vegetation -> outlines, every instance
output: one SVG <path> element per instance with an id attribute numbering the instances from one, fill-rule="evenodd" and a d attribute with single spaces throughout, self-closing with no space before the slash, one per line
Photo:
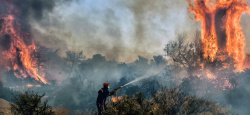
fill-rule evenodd
<path id="1" fill-rule="evenodd" d="M 131 114 L 144 114 L 152 112 L 154 110 L 153 115 L 156 111 L 166 113 L 174 110 L 173 114 L 194 113 L 204 113 L 206 112 L 204 108 L 196 108 L 203 106 L 203 102 L 212 102 L 203 98 L 207 98 L 215 102 L 230 106 L 234 109 L 238 109 L 240 111 L 244 111 L 244 113 L 249 113 L 249 95 L 250 97 L 249 88 L 249 70 L 242 71 L 241 73 L 235 73 L 233 66 L 234 64 L 231 59 L 225 59 L 224 61 L 218 60 L 214 60 L 214 62 L 204 59 L 202 49 L 199 32 L 197 32 L 195 36 L 195 42 L 186 42 L 187 36 L 184 34 L 179 35 L 175 41 L 170 42 L 166 46 L 165 50 L 169 59 L 167 60 L 162 56 L 154 56 L 152 60 L 149 60 L 143 57 L 139 56 L 137 60 L 129 64 L 121 63 L 114 61 L 109 61 L 103 56 L 99 54 L 93 55 L 93 57 L 86 60 L 81 52 L 66 52 L 67 57 L 63 60 L 66 62 L 64 66 L 62 66 L 67 73 L 72 76 L 64 86 L 58 88 L 59 90 L 55 93 L 54 106 L 61 106 L 70 109 L 71 111 L 84 109 L 84 111 L 89 111 L 96 108 L 95 102 L 98 89 L 100 88 L 103 81 L 109 81 L 112 85 L 112 89 L 118 87 L 146 74 L 150 70 L 157 70 L 163 65 L 168 65 L 160 73 L 150 78 L 145 79 L 124 88 L 124 90 L 117 95 L 134 95 L 132 96 L 123 96 L 123 103 L 115 105 L 110 104 L 111 108 L 107 114 L 119 114 L 123 111 L 118 108 L 124 108 Z M 182 95 L 185 94 L 178 103 L 180 103 L 163 111 L 163 109 L 157 108 L 158 110 L 152 109 L 159 106 L 159 103 L 152 101 L 154 95 L 149 94 L 158 90 L 163 86 L 172 87 L 179 86 L 178 92 Z M 145 105 L 141 106 L 135 101 L 136 97 L 134 94 L 139 91 L 144 95 L 145 95 L 143 103 Z M 214 79 L 208 78 L 208 74 L 204 73 L 204 68 L 209 69 L 210 74 L 214 74 L 218 78 Z M 207 111 L 214 114 L 219 111 L 209 108 Z M 231 68 L 223 68 L 225 62 L 230 62 L 229 67 Z M 188 102 L 197 104 L 196 106 L 188 104 Z M 72 95 L 62 95 L 66 92 Z M 187 102 L 187 107 L 182 103 Z M 125 108 L 129 105 L 130 109 Z M 173 108 L 182 108 L 175 110 Z M 187 100 L 193 100 L 196 102 L 189 101 Z M 188 106 L 192 106 L 188 109 Z"/>
<path id="2" fill-rule="evenodd" d="M 190 42 L 187 42 L 187 35 L 185 34 L 179 34 L 176 40 L 169 42 L 166 46 L 164 50 L 167 54 L 174 63 L 175 64 L 172 64 L 174 68 L 173 70 L 176 71 L 185 70 L 188 74 L 189 76 L 193 75 L 194 72 L 201 69 L 201 68 L 200 64 L 204 61 L 202 58 L 203 53 L 200 39 L 200 32 L 197 31 L 194 38 L 195 42 L 194 43 Z"/>
<path id="3" fill-rule="evenodd" d="M 82 52 L 66 51 L 66 57 L 62 58 L 56 53 L 59 51 L 52 51 L 48 49 L 48 58 L 45 63 L 50 68 L 55 68 L 55 71 L 47 71 L 48 75 L 64 77 L 62 84 L 57 84 L 57 81 L 53 80 L 51 82 L 52 85 L 48 84 L 43 84 L 42 87 L 31 87 L 35 91 L 46 92 L 52 101 L 53 107 L 59 107 L 54 111 L 58 110 L 58 114 L 73 114 L 80 111 L 84 113 L 91 114 L 92 110 L 96 110 L 96 103 L 97 91 L 102 87 L 102 83 L 108 81 L 111 85 L 111 90 L 116 88 L 148 73 L 148 71 L 159 70 L 162 66 L 165 67 L 161 72 L 154 76 L 147 78 L 125 87 L 117 94 L 123 96 L 122 100 L 118 102 L 108 104 L 109 109 L 105 114 L 209 114 L 224 114 L 228 112 L 216 103 L 218 103 L 229 106 L 238 111 L 243 111 L 243 114 L 249 113 L 250 99 L 249 101 L 250 93 L 249 86 L 250 76 L 250 69 L 247 69 L 238 73 L 234 72 L 233 62 L 228 65 L 231 68 L 223 68 L 224 61 L 216 60 L 212 62 L 202 57 L 203 53 L 200 41 L 200 36 L 198 31 L 195 37 L 195 42 L 186 42 L 187 36 L 184 34 L 179 35 L 177 39 L 166 45 L 165 49 L 167 57 L 161 56 L 153 56 L 152 60 L 139 56 L 138 59 L 130 63 L 122 63 L 112 60 L 106 60 L 105 56 L 98 54 L 93 55 L 93 57 L 87 59 Z M 9 71 L 6 78 L 9 86 L 25 86 L 28 82 L 21 81 L 15 77 L 11 77 L 14 71 Z M 4 88 L 0 82 L 0 97 L 10 101 L 10 95 L 13 91 L 8 88 Z M 215 80 L 207 77 L 211 74 L 218 77 Z M 167 87 L 172 88 L 176 86 L 180 88 L 168 89 L 164 89 L 160 90 L 161 87 Z M 203 73 L 205 68 L 209 69 L 210 74 Z M 232 59 L 225 59 L 224 62 L 228 62 Z M 12 85 L 10 81 L 16 81 L 12 83 Z M 142 93 L 135 93 L 139 91 Z"/>
<path id="4" fill-rule="evenodd" d="M 14 95 L 18 93 L 18 92 L 6 87 L 4 87 L 3 82 L 0 81 L 0 98 L 4 99 L 8 101 L 11 101 L 12 95 L 13 93 Z"/>
<path id="5" fill-rule="evenodd" d="M 155 94 L 154 93 L 150 100 L 146 100 L 142 93 L 136 93 L 135 95 L 131 96 L 124 96 L 120 101 L 113 103 L 109 103 L 107 107 L 108 107 L 108 110 L 104 112 L 105 114 L 110 115 L 150 115 L 171 114 L 171 115 L 176 114 L 222 114 L 220 115 L 228 114 L 228 110 L 220 106 L 219 104 L 203 98 L 199 98 L 192 96 L 190 96 L 180 92 L 179 88 L 169 89 L 164 88 Z"/>
<path id="6" fill-rule="evenodd" d="M 41 100 L 44 96 L 45 94 L 40 95 L 37 93 L 32 92 L 34 91 L 29 91 L 29 90 L 22 93 L 17 94 L 19 95 L 14 96 L 14 100 L 12 101 L 15 103 L 11 103 L 11 112 L 15 115 L 34 115 L 32 114 L 41 115 L 51 115 L 55 113 L 52 110 L 52 108 L 49 104 L 48 106 L 48 101 L 41 102 Z"/>

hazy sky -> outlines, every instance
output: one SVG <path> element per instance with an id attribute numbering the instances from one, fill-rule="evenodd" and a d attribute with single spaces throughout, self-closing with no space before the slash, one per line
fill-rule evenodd
<path id="1" fill-rule="evenodd" d="M 93 54 L 99 53 L 105 56 L 110 60 L 116 60 L 122 62 L 130 62 L 136 59 L 138 55 L 150 58 L 154 55 L 164 55 L 165 53 L 163 50 L 168 41 L 174 40 L 177 34 L 186 33 L 190 38 L 198 28 L 200 30 L 200 23 L 190 19 L 190 15 L 188 12 L 188 5 L 185 0 L 79 0 L 65 4 L 58 4 L 53 11 L 49 15 L 49 16 L 38 22 L 36 21 L 31 21 L 33 28 L 33 34 L 37 42 L 44 46 L 56 49 L 59 48 L 64 50 L 60 51 L 69 50 L 83 51 L 87 57 L 92 57 Z M 243 29 L 248 27 L 248 25 L 244 25 Z M 250 18 L 246 18 L 244 24 Z M 249 39 L 246 40 L 250 43 Z"/>

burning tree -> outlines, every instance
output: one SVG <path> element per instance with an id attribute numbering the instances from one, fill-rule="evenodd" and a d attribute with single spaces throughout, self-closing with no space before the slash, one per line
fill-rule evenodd
<path id="1" fill-rule="evenodd" d="M 194 43 L 185 43 L 186 38 L 185 35 L 179 35 L 176 40 L 171 42 L 166 46 L 165 50 L 170 58 L 172 58 L 174 63 L 173 66 L 178 67 L 177 71 L 183 70 L 187 71 L 189 77 L 183 79 L 180 88 L 181 92 L 192 94 L 197 96 L 208 97 L 218 102 L 230 104 L 235 108 L 239 109 L 247 113 L 250 111 L 245 107 L 249 107 L 248 99 L 249 95 L 249 85 L 247 85 L 249 81 L 249 75 L 247 75 L 250 69 L 246 69 L 248 60 L 244 51 L 245 43 L 245 38 L 239 23 L 242 13 L 250 11 L 248 6 L 245 0 L 219 0 L 215 1 L 211 0 L 186 0 L 189 4 L 189 9 L 195 16 L 194 21 L 201 21 L 202 25 L 200 36 L 196 37 Z"/>
<path id="2" fill-rule="evenodd" d="M 216 60 L 224 61 L 229 57 L 233 58 L 235 62 L 235 66 L 239 71 L 244 69 L 245 53 L 244 49 L 245 47 L 245 38 L 243 33 L 239 24 L 242 13 L 246 12 L 250 12 L 250 9 L 245 0 L 219 0 L 215 2 L 210 0 L 194 0 L 192 3 L 191 0 L 186 0 L 189 4 L 189 11 L 195 14 L 194 21 L 202 21 L 202 28 L 201 35 L 202 47 L 204 54 L 203 53 L 204 58 L 212 62 Z M 224 66 L 228 68 L 227 63 L 224 63 Z"/>
<path id="3" fill-rule="evenodd" d="M 19 22 L 18 18 L 17 18 L 20 13 L 19 9 L 17 9 L 8 1 L 4 1 L 2 2 L 5 6 L 6 4 L 6 9 L 8 9 L 8 13 L 6 14 L 0 14 L 0 40 L 3 51 L 1 52 L 2 62 L 1 64 L 4 64 L 7 70 L 14 70 L 14 73 L 17 78 L 24 78 L 31 77 L 31 78 L 40 82 L 44 84 L 48 83 L 47 82 L 45 78 L 45 74 L 43 71 L 42 64 L 38 65 L 38 60 L 36 57 L 36 53 L 38 52 L 37 47 L 31 39 L 30 41 L 30 34 L 27 32 L 23 32 L 21 28 L 21 24 Z"/>
<path id="4" fill-rule="evenodd" d="M 245 53 L 244 49 L 245 45 L 245 38 L 243 33 L 239 24 L 242 13 L 250 11 L 249 7 L 246 2 L 246 0 L 219 0 L 215 1 L 207 0 L 187 0 L 189 7 L 190 12 L 195 14 L 194 20 L 202 22 L 201 34 L 196 34 L 194 43 L 186 43 L 184 42 L 186 38 L 185 35 L 179 35 L 176 41 L 171 42 L 166 46 L 165 50 L 170 58 L 171 57 L 176 64 L 180 69 L 184 69 L 190 76 L 207 77 L 210 82 L 214 83 L 216 87 L 224 90 L 228 88 L 235 88 L 238 81 L 235 77 L 237 72 L 243 71 L 247 66 L 245 64 Z"/>

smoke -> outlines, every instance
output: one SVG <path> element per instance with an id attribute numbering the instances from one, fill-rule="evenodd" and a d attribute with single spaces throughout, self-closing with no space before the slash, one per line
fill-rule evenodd
<path id="1" fill-rule="evenodd" d="M 187 5 L 179 0 L 175 1 L 155 0 L 157 1 L 145 0 L 136 0 L 138 1 L 134 1 L 130 4 L 128 4 L 128 7 L 133 14 L 134 18 L 134 24 L 135 32 L 134 37 L 135 45 L 139 47 L 139 48 L 134 50 L 146 50 L 142 48 L 147 48 L 149 47 L 144 47 L 148 44 L 152 44 L 152 46 L 157 46 L 162 41 L 158 39 L 153 38 L 152 39 L 154 32 L 151 31 L 157 30 L 158 31 L 163 28 L 162 27 L 156 23 L 163 23 L 167 21 L 168 22 L 174 18 L 176 20 L 171 22 L 173 23 L 167 23 L 166 27 L 167 26 L 171 26 L 166 28 L 165 32 L 173 34 L 171 31 L 178 31 L 179 27 L 181 26 L 185 26 L 185 23 L 182 22 L 186 20 L 185 10 L 180 8 L 185 6 Z M 161 39 L 170 39 L 163 36 L 162 37 Z M 157 41 L 152 43 L 152 41 L 156 41 L 155 40 Z M 172 30 L 168 29 L 171 28 Z M 169 38 L 172 39 L 174 38 Z"/>
<path id="2" fill-rule="evenodd" d="M 57 49 L 62 49 L 59 54 L 63 55 L 65 50 L 83 51 L 88 58 L 97 53 L 104 55 L 109 60 L 116 60 L 120 62 L 131 62 L 137 59 L 138 55 L 148 58 L 152 58 L 153 55 L 162 55 L 166 52 L 162 50 L 169 40 L 173 40 L 177 34 L 185 32 L 193 33 L 201 26 L 190 19 L 187 9 L 187 3 L 182 0 L 169 1 L 161 0 L 149 1 L 151 0 L 123 1 L 119 0 L 115 1 L 104 2 L 100 0 L 94 2 L 90 0 L 79 1 L 67 0 L 54 1 L 46 0 L 31 0 L 23 1 L 13 0 L 8 2 L 14 5 L 15 9 L 20 9 L 20 15 L 18 15 L 22 24 L 22 29 L 27 31 L 31 34 L 30 38 L 34 38 L 36 43 L 42 46 L 56 50 Z M 8 12 L 7 7 L 1 4 L 1 14 L 4 14 Z"/>
<path id="3" fill-rule="evenodd" d="M 55 1 L 47 0 L 27 0 L 23 1 L 15 0 L 1 0 L 0 3 L 1 3 L 1 7 L 0 14 L 4 16 L 10 13 L 15 14 L 15 15 L 18 19 L 19 23 L 21 23 L 21 27 L 22 31 L 27 32 L 29 32 L 31 28 L 30 21 L 30 19 L 33 19 L 39 21 L 48 15 L 48 12 L 51 12 L 55 6 Z"/>
<path id="4" fill-rule="evenodd" d="M 163 67 L 156 68 L 159 70 L 152 70 L 150 71 L 145 75 L 135 79 L 135 80 L 132 81 L 122 86 L 121 87 L 121 88 L 134 83 L 142 80 L 147 78 L 152 77 L 158 74 L 163 70 L 165 70 L 163 69 L 167 66 L 163 66 Z"/>
<path id="5" fill-rule="evenodd" d="M 178 33 L 187 32 L 193 33 L 196 28 L 195 23 L 189 17 L 187 11 L 187 3 L 180 0 L 171 1 L 159 0 L 154 1 L 146 0 L 131 1 L 133 0 L 124 1 L 120 0 L 116 1 L 106 1 L 106 2 L 99 0 L 94 2 L 90 0 L 79 1 L 69 0 L 52 1 L 48 0 L 35 0 L 22 1 L 14 0 L 9 2 L 11 4 L 18 9 L 20 9 L 20 14 L 19 16 L 23 31 L 26 31 L 31 34 L 30 38 L 34 39 L 36 43 L 47 48 L 50 48 L 54 50 L 61 49 L 60 53 L 63 57 L 65 50 L 83 51 L 88 58 L 97 53 L 104 55 L 109 60 L 116 60 L 120 62 L 131 62 L 137 59 L 138 55 L 151 59 L 155 55 L 162 55 L 166 52 L 162 50 L 167 42 L 174 39 Z M 6 9 L 5 13 L 9 11 Z"/>
<path id="6" fill-rule="evenodd" d="M 92 58 L 81 61 L 73 70 L 71 78 L 66 79 L 60 87 L 56 88 L 55 94 L 51 96 L 53 101 L 54 106 L 62 105 L 64 107 L 69 108 L 73 110 L 84 108 L 86 109 L 95 107 L 95 103 L 97 95 L 97 91 L 101 88 L 103 83 L 106 82 L 110 83 L 110 87 L 111 87 L 110 91 L 123 85 L 137 78 L 142 76 L 146 76 L 148 73 L 153 71 L 157 72 L 159 68 L 166 67 L 166 60 L 162 56 L 156 57 L 149 63 L 147 59 L 139 56 L 139 59 L 129 64 L 121 63 L 114 61 L 107 61 L 105 57 L 99 54 L 95 54 Z M 160 79 L 158 75 L 154 75 L 154 78 L 150 79 L 145 79 L 143 82 L 142 80 L 123 88 L 124 89 L 120 93 L 132 94 L 140 90 L 141 91 L 150 94 L 151 90 L 147 88 L 153 88 L 155 84 L 159 89 L 158 80 L 165 81 L 165 77 Z M 69 69 L 72 66 L 64 66 Z M 66 93 L 71 95 L 64 95 L 65 91 Z M 133 89 L 126 89 L 131 88 Z M 160 72 L 163 73 L 165 72 Z"/>
<path id="7" fill-rule="evenodd" d="M 250 23 L 249 25 L 248 20 L 250 19 L 250 15 L 248 14 L 243 14 L 242 17 L 240 24 L 241 26 L 242 24 L 242 30 L 245 36 L 246 40 L 246 45 L 245 52 L 248 54 L 250 54 L 250 33 L 248 31 L 250 27 Z"/>
<path id="8" fill-rule="evenodd" d="M 197 29 L 189 29 L 194 27 L 187 26 L 195 23 L 189 19 L 186 7 L 187 7 L 187 3 L 180 0 L 170 1 L 159 0 L 155 1 L 144 0 L 134 1 L 131 0 L 125 1 L 120 0 L 116 1 L 105 1 L 98 0 L 94 2 L 90 0 L 86 0 L 84 1 L 75 1 L 68 4 L 63 4 L 56 6 L 52 12 L 48 14 L 48 17 L 44 18 L 38 22 L 36 21 L 32 21 L 34 35 L 37 42 L 46 47 L 57 49 L 57 48 L 64 49 L 68 49 L 76 51 L 83 51 L 87 58 L 91 58 L 94 54 L 98 53 L 104 55 L 109 60 L 115 60 L 121 62 L 132 62 L 137 59 L 138 54 L 149 59 L 154 55 L 164 54 L 163 48 L 168 41 L 174 39 L 177 33 L 185 31 L 189 31 L 191 32 Z M 40 35 L 36 33 L 42 33 Z"/>

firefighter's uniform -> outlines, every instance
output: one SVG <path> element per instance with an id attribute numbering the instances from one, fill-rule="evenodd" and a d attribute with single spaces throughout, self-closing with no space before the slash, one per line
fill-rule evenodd
<path id="1" fill-rule="evenodd" d="M 104 83 L 104 85 L 103 83 L 104 87 L 98 91 L 98 95 L 96 103 L 97 104 L 98 112 L 99 115 L 102 115 L 103 110 L 106 110 L 106 106 L 105 102 L 107 97 L 111 95 L 113 95 L 115 90 L 110 93 L 108 90 L 108 87 L 109 83 Z"/>

